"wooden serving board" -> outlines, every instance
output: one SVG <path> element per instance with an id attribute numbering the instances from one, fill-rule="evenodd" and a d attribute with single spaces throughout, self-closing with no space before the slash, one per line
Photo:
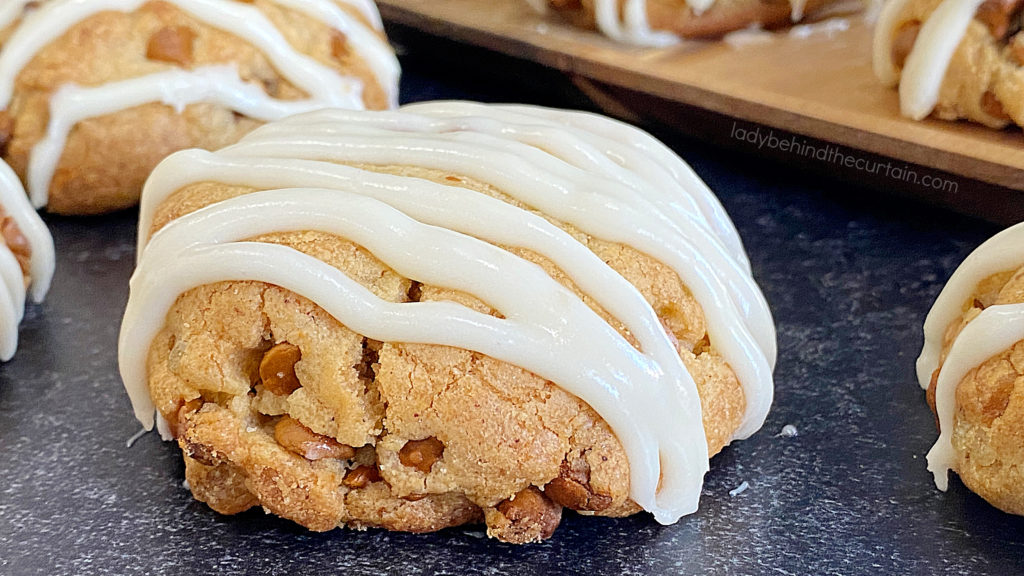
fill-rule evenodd
<path id="1" fill-rule="evenodd" d="M 760 138 L 777 128 L 779 141 L 788 133 L 812 138 L 804 143 L 833 143 L 856 158 L 818 153 L 817 162 L 854 175 L 859 171 L 882 187 L 906 188 L 910 183 L 910 193 L 998 220 L 1024 220 L 1024 135 L 1019 129 L 995 130 L 963 122 L 912 121 L 899 116 L 897 91 L 881 86 L 871 71 L 871 29 L 859 15 L 848 17 L 849 29 L 830 33 L 820 32 L 801 39 L 777 32 L 767 43 L 736 47 L 723 42 L 690 42 L 668 49 L 635 48 L 614 43 L 595 32 L 574 28 L 553 15 L 538 15 L 522 0 L 377 0 L 385 20 L 430 34 L 532 61 L 567 73 L 602 107 L 623 116 L 669 122 L 686 117 L 670 110 L 695 107 L 744 122 L 740 124 L 718 122 L 717 132 L 709 139 L 765 148 L 739 138 L 760 127 Z M 971 184 L 957 178 L 919 182 L 929 168 L 972 180 Z M 926 168 L 916 176 L 895 171 L 903 162 Z M 797 156 L 808 149 L 780 150 L 778 144 L 772 150 L 776 156 Z M 872 161 L 898 160 L 879 178 L 882 167 L 874 167 Z M 859 167 L 841 165 L 863 159 Z M 796 160 L 815 160 L 813 155 Z"/>

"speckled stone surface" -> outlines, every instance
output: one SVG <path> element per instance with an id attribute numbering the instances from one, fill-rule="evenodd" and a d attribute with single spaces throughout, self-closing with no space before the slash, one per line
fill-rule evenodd
<path id="1" fill-rule="evenodd" d="M 673 526 L 660 526 L 646 515 L 614 520 L 567 515 L 553 538 L 543 544 L 515 547 L 487 540 L 477 526 L 423 535 L 343 530 L 316 535 L 256 510 L 228 519 L 193 501 L 182 485 L 183 469 L 177 447 L 146 434 L 130 449 L 124 444 L 138 429 L 116 371 L 116 340 L 134 254 L 134 214 L 79 220 L 50 218 L 60 256 L 57 277 L 46 304 L 28 309 L 17 358 L 0 367 L 0 574 L 260 574 L 523 574 L 1003 574 L 1024 572 L 1024 520 L 999 513 L 954 480 L 948 494 L 936 491 L 922 457 L 936 437 L 933 419 L 914 380 L 913 361 L 921 343 L 921 324 L 930 304 L 959 261 L 996 229 L 984 224 L 799 174 L 734 154 L 708 150 L 693 141 L 669 141 L 719 194 L 739 228 L 779 326 L 780 359 L 776 372 L 777 399 L 765 429 L 750 440 L 734 444 L 713 460 L 700 511 Z M 510 99 L 507 87 L 473 86 L 407 61 L 406 100 L 466 96 L 487 100 Z M 558 94 L 541 98 L 526 90 L 517 98 L 564 104 Z M 786 423 L 797 427 L 797 437 L 776 437 Z M 730 496 L 745 481 L 750 488 Z"/>

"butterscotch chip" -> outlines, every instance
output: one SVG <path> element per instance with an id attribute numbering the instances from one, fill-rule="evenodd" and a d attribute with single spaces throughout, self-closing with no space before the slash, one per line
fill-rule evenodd
<path id="1" fill-rule="evenodd" d="M 147 45 L 146 55 L 148 59 L 177 64 L 184 67 L 193 64 L 193 45 L 197 34 L 191 28 L 184 26 L 169 26 L 160 29 L 151 37 Z"/>
<path id="2" fill-rule="evenodd" d="M 339 31 L 333 31 L 331 35 L 331 53 L 334 59 L 340 62 L 349 56 L 349 52 L 348 41 L 346 35 Z"/>
<path id="3" fill-rule="evenodd" d="M 589 483 L 590 468 L 582 458 L 572 464 L 565 462 L 561 465 L 559 476 L 547 484 L 544 489 L 544 494 L 554 502 L 570 509 L 584 511 L 599 511 L 604 510 L 611 506 L 613 502 L 612 498 L 608 495 L 597 493 L 592 489 Z"/>
<path id="4" fill-rule="evenodd" d="M 1006 37 L 1010 29 L 1012 16 L 1024 6 L 1024 0 L 986 0 L 978 8 L 975 17 L 987 26 L 992 35 L 996 38 L 1002 38 Z"/>
<path id="5" fill-rule="evenodd" d="M 374 465 L 364 465 L 356 468 L 348 472 L 343 481 L 344 485 L 350 489 L 360 489 L 365 487 L 372 482 L 379 482 L 381 478 L 378 468 Z"/>
<path id="6" fill-rule="evenodd" d="M 269 391 L 278 395 L 288 395 L 298 389 L 301 385 L 295 371 L 295 365 L 301 358 L 301 352 L 298 347 L 286 342 L 282 342 L 269 349 L 263 356 L 259 366 L 259 374 L 264 387 Z"/>
<path id="7" fill-rule="evenodd" d="M 283 447 L 309 460 L 318 460 L 326 458 L 343 459 L 351 458 L 356 454 L 353 447 L 341 444 L 334 439 L 323 435 L 317 434 L 293 418 L 285 416 L 274 427 L 274 438 Z"/>
<path id="8" fill-rule="evenodd" d="M 1009 117 L 1006 113 L 1001 103 L 993 92 L 989 91 L 985 91 L 982 96 L 981 106 L 985 113 L 995 118 L 1003 120 L 1009 120 Z"/>
<path id="9" fill-rule="evenodd" d="M 185 430 L 187 418 L 199 410 L 202 406 L 203 402 L 202 398 L 195 398 L 184 403 L 177 411 L 177 418 L 171 423 L 172 427 L 172 435 L 178 439 Z"/>
<path id="10" fill-rule="evenodd" d="M 3 241 L 14 256 L 15 256 L 27 284 L 30 270 L 30 263 L 32 250 L 29 242 L 20 229 L 14 219 L 4 213 L 3 209 L 0 207 L 0 234 L 2 234 Z"/>
<path id="11" fill-rule="evenodd" d="M 401 463 L 406 466 L 413 467 L 424 473 L 428 473 L 434 464 L 443 457 L 444 449 L 444 444 L 434 437 L 430 437 L 422 440 L 408 441 L 399 452 L 399 458 Z"/>
<path id="12" fill-rule="evenodd" d="M 512 498 L 502 502 L 495 508 L 506 522 L 491 526 L 489 531 L 503 540 L 512 543 L 525 543 L 541 541 L 550 537 L 560 523 L 562 507 L 548 499 L 543 492 L 532 486 L 518 493 Z"/>

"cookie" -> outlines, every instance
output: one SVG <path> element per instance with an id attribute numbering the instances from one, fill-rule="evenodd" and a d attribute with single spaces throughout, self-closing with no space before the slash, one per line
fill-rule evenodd
<path id="1" fill-rule="evenodd" d="M 195 147 L 214 149 L 229 145 L 260 124 L 293 114 L 328 107 L 384 109 L 395 105 L 399 68 L 371 0 L 166 0 L 4 0 L 0 16 L 0 153 L 24 180 L 35 206 L 64 214 L 99 214 L 135 205 L 148 172 L 169 153 Z"/>
<path id="2" fill-rule="evenodd" d="M 953 275 L 929 314 L 925 326 L 925 344 L 917 365 L 918 377 L 936 414 L 940 436 L 928 455 L 928 465 L 940 489 L 946 490 L 949 470 L 956 471 L 966 486 L 998 508 L 1013 514 L 1024 515 L 1024 385 L 1024 224 L 1018 224 L 993 237 L 969 256 Z"/>
<path id="3" fill-rule="evenodd" d="M 680 38 L 718 38 L 730 32 L 753 26 L 775 28 L 798 22 L 806 15 L 835 2 L 829 0 L 584 0 L 528 0 L 538 10 L 552 10 L 578 26 L 596 28 L 612 39 L 629 44 L 652 46 L 666 46 L 679 42 Z"/>
<path id="4" fill-rule="evenodd" d="M 139 259 L 120 339 L 119 364 L 138 419 L 152 428 L 156 409 L 163 433 L 181 445 L 193 494 L 219 512 L 232 513 L 257 505 L 316 531 L 341 525 L 421 532 L 482 520 L 491 536 L 517 544 L 550 537 L 565 509 L 615 517 L 646 510 L 666 524 L 696 510 L 710 454 L 760 428 L 771 402 L 775 343 L 773 323 L 733 225 L 713 194 L 678 157 L 646 133 L 604 117 L 538 108 L 445 102 L 407 106 L 398 112 L 321 111 L 264 126 L 222 152 L 187 151 L 171 156 L 155 170 L 142 194 Z"/>
<path id="5" fill-rule="evenodd" d="M 0 361 L 6 362 L 14 356 L 18 343 L 18 327 L 23 317 L 26 297 L 30 296 L 37 303 L 42 302 L 49 288 L 55 266 L 54 245 L 48 229 L 30 204 L 18 177 L 4 162 L 0 160 Z"/>
<path id="6" fill-rule="evenodd" d="M 890 86 L 898 86 L 901 114 L 919 121 L 930 115 L 947 120 L 965 119 L 998 129 L 1011 124 L 1024 125 L 1024 36 L 1021 32 L 1024 2 L 1015 0 L 892 0 L 883 8 L 876 26 L 874 41 L 874 69 L 880 80 Z"/>

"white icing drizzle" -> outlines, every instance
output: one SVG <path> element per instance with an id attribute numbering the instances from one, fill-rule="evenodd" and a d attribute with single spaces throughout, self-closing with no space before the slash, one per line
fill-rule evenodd
<path id="1" fill-rule="evenodd" d="M 19 179 L 6 163 L 0 161 L 0 204 L 6 214 L 12 218 L 27 241 L 31 251 L 28 275 L 30 281 L 28 292 L 34 302 L 41 303 L 49 288 L 54 271 L 55 263 L 54 245 L 48 229 L 30 205 Z M 0 336 L 0 360 L 6 361 L 13 357 L 18 344 L 18 325 L 23 317 L 26 294 L 25 276 L 12 252 L 5 245 L 0 250 Z"/>
<path id="2" fill-rule="evenodd" d="M 21 17 L 26 6 L 34 0 L 6 0 L 0 7 L 0 31 L 11 25 L 14 21 Z"/>
<path id="3" fill-rule="evenodd" d="M 650 47 L 667 47 L 680 43 L 680 37 L 672 32 L 652 29 L 648 20 L 647 7 L 647 0 L 594 0 L 594 7 L 596 22 L 599 30 L 607 36 L 622 43 Z M 687 0 L 686 4 L 698 17 L 714 5 L 715 0 Z M 803 18 L 807 0 L 790 0 L 792 21 L 796 22 Z M 542 13 L 547 12 L 547 0 L 526 0 L 532 7 Z"/>
<path id="4" fill-rule="evenodd" d="M 908 0 L 894 0 L 882 9 L 876 29 L 873 45 L 873 63 L 876 74 L 881 81 L 889 85 L 899 84 L 901 114 L 920 121 L 933 111 L 938 101 L 943 80 L 953 56 L 978 8 L 984 0 L 943 0 L 923 23 L 902 70 L 897 70 L 892 60 L 892 45 Z"/>
<path id="5" fill-rule="evenodd" d="M 139 421 L 151 429 L 154 411 L 146 383 L 146 352 L 177 297 L 195 286 L 226 280 L 255 280 L 275 284 L 308 297 L 354 331 L 378 340 L 448 345 L 473 350 L 530 370 L 585 400 L 610 424 L 625 448 L 631 464 L 631 497 L 665 524 L 696 510 L 708 456 L 696 386 L 655 312 L 638 291 L 585 246 L 536 213 L 455 185 L 359 169 L 343 163 L 395 164 L 447 170 L 490 183 L 514 199 L 602 239 L 629 244 L 676 269 L 705 310 L 711 340 L 736 373 L 746 393 L 747 411 L 737 439 L 758 430 L 771 403 L 774 327 L 746 266 L 735 261 L 698 207 L 718 202 L 667 204 L 654 183 L 667 180 L 657 166 L 672 159 L 661 155 L 644 161 L 632 144 L 644 142 L 633 128 L 579 114 L 522 107 L 489 107 L 440 102 L 389 113 L 316 112 L 266 126 L 221 152 L 185 151 L 170 157 L 155 170 L 143 193 L 140 227 L 141 255 L 121 333 L 119 356 L 122 375 Z M 244 241 L 264 233 L 312 229 L 333 233 L 361 245 L 398 273 L 426 284 L 452 287 L 475 296 L 502 313 L 503 319 L 481 314 L 451 302 L 393 303 L 382 301 L 338 270 L 287 247 Z M 264 190 L 212 205 L 174 221 L 148 239 L 155 209 L 171 194 L 189 184 L 208 180 Z M 638 351 L 576 296 L 534 265 L 496 245 L 525 248 L 552 261 L 637 339 Z M 758 294 L 742 312 L 735 303 L 749 286 Z M 704 195 L 703 186 L 693 190 L 674 180 L 677 194 Z M 688 174 L 688 168 L 677 166 L 671 174 Z M 471 116 L 457 117 L 458 110 L 472 110 Z M 499 120 L 505 131 L 484 120 Z"/>
<path id="6" fill-rule="evenodd" d="M 944 491 L 947 486 L 947 472 L 956 459 L 951 441 L 956 405 L 955 392 L 958 385 L 968 373 L 986 360 L 1006 350 L 1024 338 L 1024 304 L 990 306 L 968 323 L 954 341 L 942 365 L 936 385 L 936 407 L 941 433 L 939 439 L 928 454 L 929 470 L 933 472 L 937 486 Z M 995 274 L 1014 270 L 1024 263 L 1024 222 L 1003 231 L 987 241 L 966 258 L 954 273 L 940 294 L 928 315 L 924 327 L 925 340 L 921 355 L 917 361 L 917 375 L 922 388 L 928 388 L 934 371 L 938 369 L 946 329 L 963 314 L 965 304 L 971 297 L 980 281 Z"/>
<path id="7" fill-rule="evenodd" d="M 321 108 L 322 104 L 313 100 L 280 100 L 269 97 L 260 87 L 242 81 L 233 67 L 203 67 L 188 71 L 175 69 L 142 77 L 109 83 L 93 88 L 84 88 L 74 85 L 66 85 L 51 97 L 50 106 L 52 113 L 46 136 L 35 145 L 30 156 L 27 180 L 29 192 L 34 206 L 39 209 L 47 205 L 49 188 L 67 139 L 73 127 L 82 120 L 100 116 L 148 103 L 157 102 L 172 106 L 180 113 L 188 105 L 202 102 L 220 104 L 258 120 L 270 121 Z M 358 95 L 351 94 L 339 104 L 360 109 L 363 103 Z"/>
<path id="8" fill-rule="evenodd" d="M 275 120 L 289 114 L 325 107 L 363 108 L 363 82 L 356 78 L 344 76 L 294 49 L 265 15 L 257 8 L 229 0 L 167 0 L 200 21 L 238 36 L 260 49 L 284 78 L 310 95 L 306 100 L 278 100 L 270 97 L 259 87 L 242 82 L 236 71 L 223 66 L 203 67 L 188 71 L 177 69 L 93 87 L 66 86 L 52 97 L 50 104 L 50 122 L 46 138 L 35 147 L 31 159 L 30 193 L 37 206 L 45 205 L 48 189 L 67 137 L 73 127 L 82 120 L 153 102 L 165 103 L 180 109 L 185 105 L 203 102 L 216 103 L 264 121 Z M 0 109 L 10 105 L 16 77 L 38 52 L 78 23 L 104 10 L 132 12 L 148 0 L 51 0 L 23 19 L 0 51 Z M 368 65 L 387 94 L 392 106 L 396 105 L 399 67 L 392 51 L 382 39 L 357 18 L 344 11 L 332 0 L 273 0 L 278 4 L 317 18 L 345 35 L 347 41 Z M 369 16 L 371 25 L 379 25 L 379 16 L 369 0 L 352 0 L 351 4 Z"/>

